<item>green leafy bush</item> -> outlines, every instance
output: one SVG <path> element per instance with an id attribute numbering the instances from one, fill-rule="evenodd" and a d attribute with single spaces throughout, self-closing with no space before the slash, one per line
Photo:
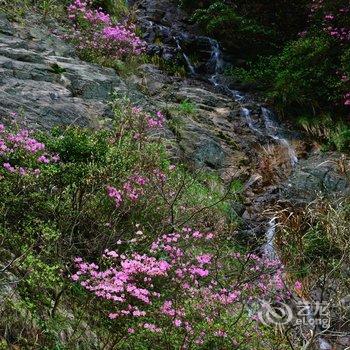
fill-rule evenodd
<path id="1" fill-rule="evenodd" d="M 114 104 L 115 124 L 110 130 L 93 130 L 76 127 L 57 128 L 48 133 L 33 133 L 27 130 L 13 130 L 0 124 L 0 143 L 2 167 L 0 167 L 1 261 L 1 282 L 8 286 L 15 277 L 17 281 L 12 291 L 2 297 L 0 329 L 8 346 L 16 345 L 31 348 L 83 348 L 106 347 L 164 349 L 193 343 L 192 349 L 233 346 L 244 341 L 248 350 L 252 346 L 262 349 L 257 334 L 264 334 L 265 344 L 281 344 L 281 339 L 252 319 L 245 304 L 263 296 L 277 298 L 286 296 L 280 263 L 245 251 L 236 242 L 232 234 L 240 225 L 229 204 L 239 198 L 240 185 L 236 182 L 225 188 L 217 176 L 203 172 L 190 173 L 180 164 L 171 164 L 162 140 L 157 136 L 166 119 L 161 112 L 149 113 L 126 102 Z M 248 328 L 250 333 L 249 342 L 244 337 Z M 5 331 L 10 324 L 11 330 Z"/>
<path id="2" fill-rule="evenodd" d="M 250 54 L 262 51 L 267 52 L 273 49 L 276 33 L 268 27 L 263 26 L 253 19 L 239 15 L 234 7 L 220 1 L 212 3 L 208 8 L 196 10 L 192 18 L 192 20 L 200 25 L 207 34 L 215 37 L 223 42 L 227 49 L 233 52 L 240 52 L 240 54 Z"/>
<path id="3" fill-rule="evenodd" d="M 322 38 L 310 38 L 300 39 L 292 43 L 285 48 L 277 61 L 275 68 L 276 75 L 274 80 L 271 94 L 279 107 L 289 106 L 305 106 L 314 109 L 336 102 L 339 97 L 339 89 L 337 92 L 337 78 L 334 76 L 336 59 L 334 49 L 329 40 Z"/>
<path id="4" fill-rule="evenodd" d="M 302 38 L 292 42 L 285 47 L 280 55 L 276 57 L 263 57 L 257 63 L 251 64 L 251 69 L 236 69 L 228 72 L 244 82 L 253 83 L 257 84 L 261 89 L 268 89 L 269 96 L 281 111 L 289 110 L 295 113 L 309 112 L 314 113 L 332 108 L 333 106 L 341 103 L 343 87 L 339 79 L 336 75 L 336 70 L 339 63 L 337 52 L 331 40 L 323 36 L 319 37 L 312 37 Z"/>

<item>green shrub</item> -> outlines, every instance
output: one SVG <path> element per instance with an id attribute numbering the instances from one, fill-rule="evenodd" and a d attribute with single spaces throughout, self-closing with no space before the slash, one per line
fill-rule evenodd
<path id="1" fill-rule="evenodd" d="M 192 102 L 188 99 L 186 99 L 181 102 L 178 107 L 179 111 L 187 115 L 191 115 L 195 114 L 197 108 L 195 103 Z"/>
<path id="2" fill-rule="evenodd" d="M 330 39 L 322 37 L 312 37 L 302 38 L 292 42 L 285 47 L 280 55 L 276 57 L 262 57 L 258 62 L 250 65 L 250 69 L 238 69 L 232 70 L 228 73 L 234 76 L 245 82 L 257 84 L 260 88 L 268 89 L 268 95 L 274 102 L 281 111 L 294 111 L 294 113 L 310 112 L 313 114 L 331 109 L 333 106 L 341 102 L 342 90 L 342 86 L 339 79 L 336 74 L 336 68 L 339 64 L 337 52 L 334 47 Z"/>
<path id="3" fill-rule="evenodd" d="M 337 150 L 342 151 L 349 151 L 350 149 L 350 126 L 343 123 L 339 123 L 335 126 L 335 128 L 333 124 L 332 130 L 330 134 L 329 140 L 328 140 L 331 146 L 334 145 Z"/>
<path id="4" fill-rule="evenodd" d="M 94 0 L 93 3 L 95 7 L 101 7 L 109 14 L 117 19 L 120 19 L 128 13 L 128 8 L 125 0 Z"/>
<path id="5" fill-rule="evenodd" d="M 0 9 L 6 14 L 12 18 L 16 20 L 21 20 L 31 11 L 37 11 L 47 17 L 58 19 L 62 19 L 65 17 L 66 7 L 70 2 L 70 0 L 57 0 L 59 1 L 51 0 L 2 0 L 0 3 Z"/>
<path id="6" fill-rule="evenodd" d="M 16 289 L 16 300 L 10 294 L 0 308 L 2 315 L 0 326 L 1 332 L 6 329 L 10 314 L 20 314 L 16 322 L 11 321 L 12 331 L 7 339 L 10 343 L 51 349 L 61 344 L 60 329 L 75 329 L 77 334 L 69 339 L 82 345 L 81 334 L 85 334 L 83 326 L 86 322 L 98 332 L 101 339 L 108 341 L 110 322 L 106 317 L 103 303 L 97 308 L 90 295 L 67 279 L 72 273 L 73 257 L 82 256 L 96 262 L 107 247 L 127 253 L 137 250 L 141 253 L 162 232 L 170 232 L 176 227 L 195 224 L 200 229 L 223 227 L 228 224 L 226 217 L 229 210 L 228 201 L 235 198 L 235 189 L 227 195 L 217 179 L 203 174 L 191 175 L 184 166 L 171 167 L 166 150 L 161 140 L 152 134 L 157 116 L 131 108 L 128 103 L 121 105 L 115 103 L 115 124 L 112 129 L 99 131 L 75 127 L 57 128 L 48 133 L 36 133 L 36 139 L 45 145 L 45 155 L 60 154 L 59 163 L 38 163 L 35 155 L 25 153 L 19 148 L 14 148 L 14 152 L 1 155 L 3 162 L 8 161 L 15 170 L 0 167 L 0 197 L 1 267 L 14 260 L 5 270 L 20 280 Z M 117 208 L 107 191 L 109 185 L 126 192 L 135 176 L 147 178 L 147 182 L 134 200 L 125 193 L 121 206 Z M 30 168 L 38 167 L 40 172 L 19 173 L 20 166 Z M 4 140 L 11 131 L 1 126 L 1 136 Z M 139 240 L 133 241 L 137 230 L 143 230 L 143 235 Z M 1 283 L 7 284 L 8 275 L 1 275 Z M 22 132 L 30 138 L 35 135 Z M 232 217 L 232 226 L 237 224 Z"/>
<path id="7" fill-rule="evenodd" d="M 208 35 L 213 36 L 222 41 L 225 46 L 232 52 L 249 55 L 258 52 L 259 53 L 273 51 L 276 33 L 271 29 L 260 24 L 252 18 L 248 18 L 238 14 L 236 10 L 233 6 L 227 5 L 220 1 L 212 3 L 208 8 L 197 10 L 192 17 L 192 20 L 200 25 Z"/>

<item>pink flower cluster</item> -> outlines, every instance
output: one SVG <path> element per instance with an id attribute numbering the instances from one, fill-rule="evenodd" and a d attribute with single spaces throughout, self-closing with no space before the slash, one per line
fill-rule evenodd
<path id="1" fill-rule="evenodd" d="M 344 100 L 345 100 L 344 105 L 349 106 L 350 106 L 350 92 L 346 94 L 345 93 Z"/>
<path id="2" fill-rule="evenodd" d="M 164 323 L 178 329 L 182 329 L 193 338 L 199 324 L 212 324 L 221 313 L 238 313 L 244 302 L 253 303 L 260 298 L 271 298 L 279 300 L 289 297 L 282 278 L 283 271 L 279 261 L 271 260 L 252 254 L 231 253 L 227 256 L 214 255 L 215 250 L 207 251 L 215 239 L 215 234 L 202 232 L 186 227 L 182 231 L 162 235 L 150 245 L 149 255 L 134 253 L 129 257 L 125 253 L 106 250 L 103 257 L 108 263 L 105 270 L 94 264 L 88 264 L 78 257 L 75 261 L 77 271 L 71 278 L 78 282 L 87 290 L 101 298 L 110 301 L 114 310 L 109 312 L 109 319 L 117 319 L 128 316 L 133 323 L 131 334 L 138 329 L 157 333 L 162 331 Z M 226 337 L 230 329 L 218 329 L 214 327 L 211 336 Z M 230 273 L 223 276 L 219 271 L 226 271 Z M 198 342 L 204 339 L 204 335 L 199 335 Z M 136 329 L 133 321 L 138 320 Z"/>
<path id="3" fill-rule="evenodd" d="M 349 3 L 346 5 L 341 5 L 339 2 L 338 5 L 335 1 L 313 0 L 311 7 L 311 11 L 310 18 L 314 18 L 317 16 L 321 16 L 323 30 L 334 38 L 344 42 L 350 41 L 350 29 L 347 24 L 350 11 Z"/>
<path id="4" fill-rule="evenodd" d="M 159 298 L 160 294 L 152 290 L 154 287 L 153 282 L 155 278 L 166 277 L 171 266 L 167 261 L 148 256 L 135 253 L 129 258 L 123 254 L 119 255 L 117 252 L 106 250 L 104 256 L 108 261 L 113 262 L 113 266 L 101 272 L 98 265 L 83 262 L 82 258 L 76 258 L 75 263 L 77 271 L 71 278 L 75 281 L 81 281 L 80 284 L 86 289 L 92 292 L 97 296 L 115 302 L 124 306 L 115 312 L 111 312 L 108 316 L 112 319 L 123 316 L 141 317 L 146 315 L 146 312 L 139 309 L 138 306 L 130 304 L 133 302 L 141 302 L 145 304 L 151 304 L 152 298 Z"/>
<path id="5" fill-rule="evenodd" d="M 135 125 L 134 129 L 136 130 L 136 133 L 134 133 L 134 139 L 137 140 L 142 139 L 142 136 L 145 136 L 150 129 L 161 128 L 163 127 L 165 122 L 165 118 L 163 114 L 159 111 L 154 114 L 156 115 L 153 115 L 149 113 L 143 111 L 142 108 L 137 107 L 133 107 L 132 112 L 135 118 L 135 122 L 139 125 Z"/>
<path id="6" fill-rule="evenodd" d="M 115 188 L 111 186 L 108 186 L 107 188 L 107 192 L 109 197 L 114 200 L 117 208 L 120 207 L 120 206 L 122 202 L 122 195 L 120 191 L 119 191 Z"/>
<path id="7" fill-rule="evenodd" d="M 91 1 L 86 1 L 76 0 L 68 6 L 68 18 L 73 21 L 79 19 L 78 16 L 81 15 L 90 23 L 96 25 L 102 24 L 109 25 L 111 24 L 111 20 L 109 15 L 103 12 L 101 9 L 97 10 L 93 10 L 88 7 L 91 6 Z"/>
<path id="8" fill-rule="evenodd" d="M 123 57 L 129 54 L 140 55 L 145 49 L 145 44 L 140 38 L 136 36 L 135 31 L 134 33 L 135 28 L 131 26 L 127 27 L 121 24 L 110 27 L 105 27 L 102 32 L 102 37 L 104 40 L 105 50 L 112 55 L 118 57 Z M 113 51 L 115 54 L 113 55 Z"/>
<path id="9" fill-rule="evenodd" d="M 7 131 L 4 125 L 0 123 L 0 156 L 4 161 L 2 165 L 5 170 L 9 173 L 15 173 L 24 176 L 29 174 L 40 175 L 40 169 L 36 168 L 32 169 L 33 165 L 55 163 L 61 159 L 57 154 L 53 155 L 45 154 L 45 145 L 32 137 L 30 132 L 26 129 L 21 130 L 16 133 L 12 133 L 11 131 Z M 20 159 L 25 159 L 28 161 L 32 159 L 30 168 L 24 166 L 11 164 L 11 158 L 17 158 L 20 153 L 21 155 Z M 18 164 L 18 159 L 16 161 Z"/>
<path id="10" fill-rule="evenodd" d="M 165 120 L 165 119 L 164 115 L 160 112 L 158 111 L 156 114 L 156 116 L 147 115 L 147 123 L 149 127 L 150 128 L 159 127 L 163 127 Z"/>
<path id="11" fill-rule="evenodd" d="M 145 49 L 145 42 L 140 39 L 135 32 L 135 27 L 132 25 L 114 24 L 109 15 L 105 13 L 100 9 L 96 10 L 91 8 L 91 2 L 87 0 L 75 0 L 68 8 L 68 18 L 74 22 L 74 27 L 68 38 L 74 42 L 80 50 L 91 50 L 96 51 L 108 58 L 117 59 L 123 58 L 130 55 L 140 55 Z"/>
<path id="12" fill-rule="evenodd" d="M 147 178 L 139 175 L 132 175 L 124 184 L 122 190 L 118 190 L 112 186 L 107 186 L 107 193 L 110 198 L 113 199 L 117 208 L 120 207 L 125 197 L 129 199 L 134 202 L 138 200 L 140 196 L 144 194 L 144 187 L 149 181 Z"/>

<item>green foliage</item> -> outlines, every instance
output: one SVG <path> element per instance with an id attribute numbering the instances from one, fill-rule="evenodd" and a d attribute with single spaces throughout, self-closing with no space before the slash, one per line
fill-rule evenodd
<path id="1" fill-rule="evenodd" d="M 254 1 L 236 0 L 221 1 L 217 0 L 209 0 L 198 2 L 183 0 L 179 3 L 192 14 L 192 20 L 200 25 L 207 35 L 216 37 L 224 47 L 226 52 L 233 57 L 233 67 L 226 69 L 226 74 L 234 77 L 235 81 L 242 83 L 249 89 L 259 89 L 282 114 L 298 118 L 301 115 L 317 116 L 320 120 L 320 130 L 327 132 L 322 124 L 322 115 L 329 114 L 336 124 L 347 116 L 350 96 L 350 64 L 350 50 L 346 36 L 349 28 L 348 1 L 343 0 L 331 1 L 326 0 L 316 4 L 306 0 L 291 1 L 287 0 L 275 1 L 258 0 Z M 336 144 L 337 149 L 346 149 L 347 133 L 341 122 L 333 132 L 331 144 Z"/>
<path id="2" fill-rule="evenodd" d="M 338 123 L 335 127 L 333 126 L 332 130 L 330 135 L 329 142 L 331 146 L 334 145 L 337 150 L 342 151 L 349 151 L 350 149 L 350 126 L 346 124 L 342 123 Z"/>
<path id="3" fill-rule="evenodd" d="M 74 329 L 73 335 L 69 336 L 74 345 L 81 344 L 82 348 L 92 348 L 82 336 L 86 331 L 84 324 L 88 323 L 107 342 L 110 325 L 102 305 L 97 309 L 96 304 L 86 292 L 69 281 L 74 257 L 81 256 L 97 261 L 106 247 L 117 247 L 121 251 L 128 252 L 133 250 L 135 243 L 116 245 L 117 240 L 130 241 L 139 228 L 145 233 L 141 242 L 136 243 L 140 253 L 159 233 L 174 227 L 193 224 L 204 229 L 224 226 L 229 207 L 226 201 L 236 198 L 235 189 L 225 196 L 225 191 L 219 183 L 219 179 L 203 173 L 192 175 L 182 165 L 170 170 L 170 163 L 164 146 L 160 140 L 141 132 L 144 125 L 127 102 L 122 104 L 116 102 L 114 106 L 115 114 L 115 126 L 110 130 L 92 130 L 75 127 L 53 129 L 50 133 L 39 133 L 35 137 L 45 144 L 47 152 L 60 154 L 61 163 L 44 165 L 40 176 L 29 174 L 25 176 L 3 173 L 0 183 L 0 202 L 2 254 L 1 266 L 14 258 L 13 263 L 6 269 L 19 279 L 16 290 L 16 300 L 10 294 L 0 308 L 3 316 L 0 325 L 1 332 L 10 324 L 12 328 L 11 337 L 5 339 L 22 346 L 53 349 L 64 348 L 60 339 L 61 330 Z M 135 174 L 150 176 L 154 170 L 163 172 L 167 178 L 166 184 L 156 183 L 150 184 L 137 202 L 128 201 L 118 210 L 107 195 L 106 186 L 111 185 L 122 189 L 124 183 Z M 11 275 L 2 275 L 1 283 L 6 284 Z M 15 314 L 17 318 L 9 323 L 8 317 Z M 144 136 L 135 140 L 135 133 Z M 237 228 L 237 223 L 232 221 L 230 225 Z"/>
<path id="4" fill-rule="evenodd" d="M 4 11 L 7 14 L 18 20 L 22 19 L 30 11 L 37 11 L 46 17 L 64 20 L 67 6 L 73 1 L 70 0 L 0 0 L 0 9 Z M 92 4 L 96 7 L 101 7 L 111 14 L 112 17 L 119 19 L 128 13 L 128 9 L 124 0 L 94 0 Z"/>
<path id="5" fill-rule="evenodd" d="M 272 49 L 276 34 L 273 30 L 260 24 L 253 19 L 239 15 L 234 7 L 219 1 L 214 3 L 207 8 L 197 10 L 192 17 L 192 20 L 200 25 L 208 35 L 214 36 L 223 41 L 229 50 L 242 53 L 249 54 L 264 50 L 266 52 Z"/>
<path id="6" fill-rule="evenodd" d="M 155 55 L 150 58 L 150 62 L 156 65 L 162 70 L 163 70 L 169 74 L 174 76 L 181 77 L 185 77 L 187 76 L 187 72 L 185 67 L 183 64 L 182 60 L 182 56 L 179 54 L 177 58 L 173 61 L 167 61 L 156 55 Z"/>
<path id="7" fill-rule="evenodd" d="M 93 3 L 96 7 L 100 7 L 102 8 L 113 17 L 117 19 L 119 19 L 126 15 L 128 12 L 128 8 L 126 4 L 125 0 L 94 0 Z"/>
<path id="8" fill-rule="evenodd" d="M 51 65 L 51 72 L 53 72 L 55 74 L 59 74 L 59 75 L 66 72 L 66 69 L 60 66 L 56 63 L 55 63 Z"/>
<path id="9" fill-rule="evenodd" d="M 66 6 L 71 2 L 68 0 L 11 0 L 0 0 L 0 8 L 4 13 L 8 15 L 15 20 L 19 20 L 23 19 L 28 12 L 35 10 L 47 17 L 58 19 L 61 19 L 65 17 L 65 12 Z"/>
<path id="10" fill-rule="evenodd" d="M 272 95 L 278 105 L 282 107 L 287 105 L 294 105 L 309 106 L 314 109 L 321 105 L 336 101 L 339 97 L 335 89 L 337 88 L 337 79 L 334 75 L 334 53 L 332 45 L 327 39 L 319 38 L 305 38 L 294 42 L 290 45 L 286 46 L 278 60 Z"/>
<path id="11" fill-rule="evenodd" d="M 178 106 L 179 111 L 187 115 L 191 115 L 195 114 L 197 108 L 195 103 L 189 100 L 190 99 L 186 99 L 182 101 L 181 102 Z"/>
<path id="12" fill-rule="evenodd" d="M 270 97 L 281 111 L 287 110 L 301 113 L 310 111 L 314 113 L 324 110 L 340 102 L 340 97 L 342 94 L 342 86 L 338 78 L 335 73 L 337 65 L 339 64 L 336 50 L 329 39 L 322 37 L 312 37 L 302 38 L 290 43 L 285 47 L 280 55 L 276 57 L 262 57 L 257 63 L 251 64 L 251 69 L 239 69 L 231 70 L 229 73 L 246 83 L 254 83 L 263 89 L 268 89 Z"/>
<path id="13" fill-rule="evenodd" d="M 294 38 L 307 19 L 307 6 L 309 5 L 307 0 L 298 0 L 292 2 L 288 0 L 274 1 L 256 0 L 258 1 L 234 0 L 228 0 L 224 1 L 216 0 L 208 0 L 199 2 L 195 2 L 186 0 L 181 0 L 180 5 L 188 10 L 193 16 L 193 20 L 202 25 L 210 36 L 216 36 L 230 52 L 236 56 L 245 58 L 254 57 L 258 55 L 265 55 L 274 52 L 286 41 Z"/>
<path id="14" fill-rule="evenodd" d="M 246 68 L 238 67 L 230 67 L 225 70 L 226 75 L 234 77 L 238 82 L 246 84 L 251 84 L 255 86 L 259 90 L 263 91 L 270 88 L 276 74 L 275 67 L 278 63 L 278 58 L 273 56 L 259 56 L 256 61 L 252 62 L 248 62 Z"/>

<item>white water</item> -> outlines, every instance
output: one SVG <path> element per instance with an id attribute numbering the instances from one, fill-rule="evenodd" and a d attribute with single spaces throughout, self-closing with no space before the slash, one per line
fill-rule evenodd
<path id="1" fill-rule="evenodd" d="M 192 75 L 196 75 L 195 69 L 191 62 L 189 58 L 186 54 L 182 49 L 179 39 L 177 37 L 173 37 L 174 41 L 175 40 L 177 47 L 182 54 L 184 59 L 191 74 Z"/>
<path id="2" fill-rule="evenodd" d="M 182 48 L 180 42 L 179 38 L 173 36 L 173 38 L 176 44 L 179 51 L 181 52 L 184 59 L 186 63 L 191 75 L 196 75 L 195 68 L 191 62 L 189 58 Z M 148 24 L 151 28 L 155 26 L 160 29 L 164 31 L 168 35 L 170 35 L 170 29 L 167 27 L 157 23 L 156 25 L 153 21 L 147 21 Z"/>
<path id="3" fill-rule="evenodd" d="M 208 80 L 216 87 L 220 88 L 233 97 L 236 101 L 240 101 L 244 99 L 244 97 L 239 91 L 230 89 L 229 87 L 219 82 L 220 75 L 224 67 L 224 61 L 222 57 L 222 53 L 220 49 L 219 43 L 215 40 L 208 37 L 204 37 L 209 41 L 211 48 L 211 57 L 209 62 L 214 66 L 214 74 Z"/>
<path id="4" fill-rule="evenodd" d="M 223 63 L 222 54 L 218 43 L 215 39 L 208 38 L 211 45 L 212 50 L 210 62 L 215 65 L 214 75 L 210 77 L 209 81 L 216 87 L 220 87 L 229 92 L 236 101 L 240 101 L 244 99 L 244 96 L 238 91 L 229 89 L 229 87 L 219 83 L 219 75 L 223 68 Z M 285 138 L 281 137 L 278 132 L 279 128 L 277 124 L 274 120 L 272 112 L 262 106 L 262 112 L 267 132 L 270 137 L 284 145 L 288 150 L 292 166 L 295 166 L 298 160 L 294 149 Z M 269 222 L 266 234 L 266 242 L 263 247 L 263 254 L 271 259 L 278 259 L 278 255 L 275 249 L 274 244 L 276 232 L 277 221 L 274 216 Z M 175 36 L 174 38 L 178 48 L 182 53 L 189 70 L 192 75 L 196 75 L 195 67 L 192 64 L 189 58 L 182 49 L 179 41 Z M 252 119 L 250 110 L 243 107 L 242 110 L 242 114 L 246 119 L 248 126 L 254 131 L 261 134 L 261 131 L 255 127 Z M 319 337 L 318 341 L 320 350 L 331 350 L 332 346 L 324 338 Z M 311 307 L 308 311 L 308 317 L 313 318 Z M 153 26 L 153 22 L 150 21 L 150 26 Z M 167 30 L 169 30 L 169 28 L 161 26 Z M 126 0 L 126 4 L 128 5 L 128 0 Z"/>
<path id="5" fill-rule="evenodd" d="M 251 129 L 255 132 L 261 134 L 263 134 L 262 133 L 259 129 L 255 127 L 253 121 L 251 117 L 251 113 L 249 109 L 243 107 L 241 110 L 242 115 L 244 116 L 249 127 Z"/>
<path id="6" fill-rule="evenodd" d="M 332 345 L 323 338 L 319 338 L 319 344 L 320 350 L 331 350 L 333 349 Z"/>
<path id="7" fill-rule="evenodd" d="M 211 38 L 207 38 L 208 42 L 209 41 L 211 48 L 211 57 L 209 63 L 211 63 L 215 68 L 214 70 L 215 74 L 219 74 L 222 70 L 223 68 L 224 62 L 222 58 L 222 53 L 220 49 L 219 43 L 215 40 Z"/>
<path id="8" fill-rule="evenodd" d="M 214 67 L 214 73 L 208 80 L 216 87 L 221 89 L 232 96 L 237 101 L 241 101 L 245 98 L 239 91 L 230 89 L 227 85 L 220 83 L 220 75 L 224 67 L 224 62 L 219 44 L 216 40 L 206 37 L 201 38 L 208 40 L 211 48 L 211 54 L 209 64 Z M 293 167 L 299 162 L 294 149 L 287 139 L 281 136 L 281 129 L 275 120 L 273 113 L 265 107 L 261 107 L 261 110 L 264 121 L 266 135 L 281 144 L 285 148 L 287 149 L 292 167 Z M 276 224 L 277 226 L 276 218 L 272 218 L 269 223 L 266 235 L 266 242 L 263 248 L 263 253 L 272 259 L 277 259 L 277 254 L 274 247 L 274 242 L 276 231 Z M 242 116 L 245 118 L 249 128 L 259 135 L 265 134 L 255 126 L 251 116 L 251 112 L 248 108 L 242 107 L 241 112 Z M 179 40 L 174 37 L 178 48 L 182 53 L 188 67 L 188 68 L 192 75 L 196 75 L 195 69 L 188 57 L 182 50 Z"/>
<path id="9" fill-rule="evenodd" d="M 214 66 L 214 74 L 208 80 L 216 87 L 221 87 L 225 91 L 229 93 L 236 101 L 240 101 L 244 99 L 244 97 L 240 92 L 236 90 L 231 90 L 227 85 L 220 84 L 219 80 L 220 74 L 223 68 L 224 64 L 219 44 L 215 39 L 207 38 L 210 44 L 211 48 L 211 57 L 209 62 Z M 294 149 L 287 139 L 280 135 L 280 128 L 274 120 L 274 116 L 272 112 L 263 106 L 261 109 L 264 120 L 267 135 L 285 147 L 288 151 L 290 162 L 293 168 L 297 164 L 298 160 L 296 153 Z M 249 127 L 255 132 L 261 134 L 262 132 L 254 126 L 253 120 L 250 115 L 250 111 L 246 108 L 242 108 L 242 113 L 246 120 Z"/>
<path id="10" fill-rule="evenodd" d="M 298 162 L 298 159 L 296 155 L 296 153 L 294 149 L 288 141 L 288 140 L 281 136 L 280 137 L 279 130 L 280 128 L 274 120 L 274 116 L 272 112 L 263 106 L 261 109 L 264 120 L 267 133 L 270 137 L 278 142 L 285 147 L 288 151 L 289 156 L 291 164 L 293 168 Z"/>
<path id="11" fill-rule="evenodd" d="M 272 260 L 276 260 L 278 258 L 274 245 L 274 243 L 276 231 L 277 222 L 275 217 L 270 220 L 268 225 L 268 229 L 266 233 L 266 243 L 263 245 L 262 250 L 264 255 L 268 258 Z"/>
<path id="12" fill-rule="evenodd" d="M 220 83 L 220 74 L 222 73 L 224 66 L 223 56 L 218 42 L 212 38 L 206 37 L 201 37 L 201 39 L 208 40 L 211 50 L 211 55 L 208 64 L 214 67 L 214 73 L 208 80 L 216 87 L 221 89 L 233 97 L 237 102 L 244 100 L 245 97 L 239 91 L 231 89 L 225 84 Z M 264 121 L 267 135 L 285 147 L 288 151 L 290 162 L 293 168 L 297 164 L 298 160 L 294 149 L 287 139 L 281 136 L 281 129 L 275 121 L 273 113 L 265 107 L 261 107 L 262 114 Z M 197 75 L 195 67 L 192 63 L 188 56 L 182 49 L 179 38 L 175 36 L 173 38 L 176 43 L 178 49 L 182 54 L 191 75 L 195 76 Z M 246 108 L 242 108 L 242 114 L 245 118 L 249 127 L 256 133 L 263 134 L 263 132 L 253 125 L 255 124 L 252 119 L 250 110 Z M 159 24 L 155 25 L 169 34 L 170 30 L 169 28 Z M 148 21 L 149 26 L 153 27 L 155 23 L 151 21 Z"/>

